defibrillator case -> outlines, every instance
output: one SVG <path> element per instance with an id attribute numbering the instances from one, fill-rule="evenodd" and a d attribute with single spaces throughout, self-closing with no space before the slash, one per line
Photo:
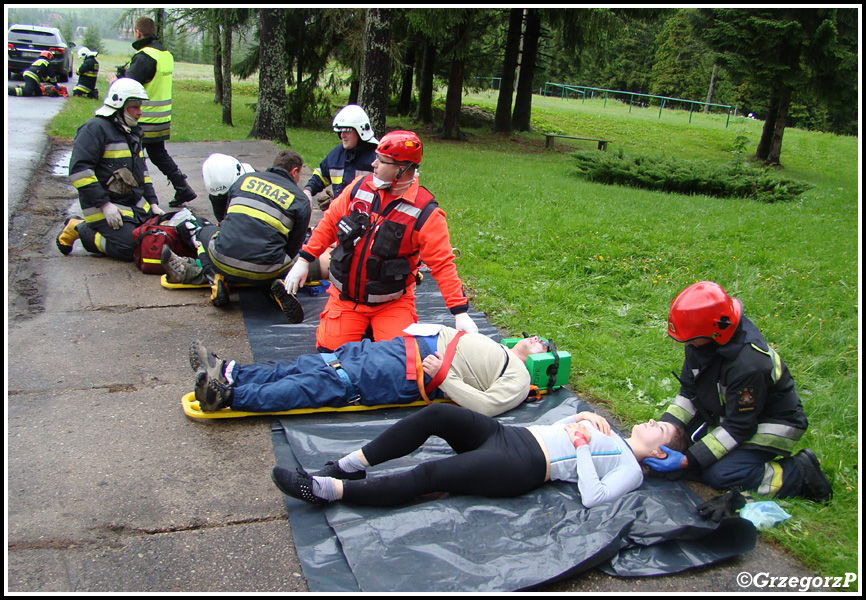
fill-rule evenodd
<path id="1" fill-rule="evenodd" d="M 531 384 L 546 390 L 557 356 L 559 360 L 553 389 L 566 385 L 569 380 L 571 361 L 571 354 L 566 351 L 557 351 L 555 356 L 553 352 L 533 354 L 528 356 L 526 365 L 531 377 Z M 506 338 L 499 342 L 509 348 L 513 348 L 522 338 Z M 540 338 L 547 344 L 548 339 Z"/>

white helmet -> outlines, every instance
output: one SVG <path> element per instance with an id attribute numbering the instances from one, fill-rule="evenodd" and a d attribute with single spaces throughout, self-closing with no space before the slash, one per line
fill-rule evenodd
<path id="1" fill-rule="evenodd" d="M 119 78 L 112 83 L 104 100 L 104 105 L 95 111 L 95 114 L 103 116 L 112 116 L 119 109 L 123 107 L 127 100 L 136 99 L 144 101 L 148 100 L 148 96 L 142 85 L 136 80 L 129 78 Z"/>
<path id="2" fill-rule="evenodd" d="M 224 154 L 214 153 L 205 160 L 202 166 L 202 175 L 209 195 L 219 196 L 228 193 L 230 187 L 241 175 L 255 171 L 252 166 L 246 163 L 241 163 L 235 158 Z"/>
<path id="3" fill-rule="evenodd" d="M 351 104 L 346 106 L 338 112 L 333 121 L 333 128 L 336 133 L 345 128 L 352 128 L 356 130 L 361 140 L 375 144 L 379 142 L 375 137 L 366 112 L 358 105 Z"/>
<path id="4" fill-rule="evenodd" d="M 83 59 L 88 56 L 95 56 L 99 53 L 98 52 L 89 50 L 87 47 L 82 46 L 79 50 L 78 53 L 79 59 Z"/>

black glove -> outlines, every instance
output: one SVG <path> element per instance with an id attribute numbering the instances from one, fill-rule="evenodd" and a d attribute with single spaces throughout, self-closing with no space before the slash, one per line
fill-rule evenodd
<path id="1" fill-rule="evenodd" d="M 705 502 L 697 507 L 697 511 L 702 518 L 712 518 L 713 522 L 719 523 L 723 518 L 729 518 L 735 516 L 735 512 L 745 506 L 746 500 L 744 496 L 740 493 L 739 488 L 734 488 L 730 492 L 716 496 Z"/>

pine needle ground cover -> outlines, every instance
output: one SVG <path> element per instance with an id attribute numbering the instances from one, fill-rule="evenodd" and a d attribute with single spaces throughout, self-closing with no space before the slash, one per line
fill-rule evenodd
<path id="1" fill-rule="evenodd" d="M 574 152 L 588 147 L 560 140 L 554 150 L 545 150 L 542 132 L 611 139 L 610 153 L 705 161 L 720 167 L 754 151 L 762 122 L 722 115 L 692 115 L 680 111 L 636 110 L 617 102 L 573 101 L 534 97 L 532 134 L 490 134 L 489 127 L 467 128 L 469 142 L 438 141 L 434 130 L 407 119 L 389 118 L 388 128 L 417 130 L 426 144 L 420 179 L 435 194 L 448 217 L 452 245 L 462 251 L 457 266 L 474 306 L 487 314 L 491 322 L 514 335 L 524 330 L 546 336 L 572 355 L 571 387 L 583 398 L 610 408 L 628 426 L 659 415 L 679 389 L 671 370 L 679 372 L 684 350 L 666 336 L 666 312 L 676 293 L 697 280 L 714 280 L 743 302 L 746 311 L 792 370 L 811 426 L 798 447 L 813 447 L 834 487 L 835 498 L 828 507 L 797 499 L 778 501 L 794 517 L 764 533 L 826 577 L 859 572 L 859 180 L 857 139 L 794 129 L 785 131 L 779 176 L 809 187 L 785 202 L 764 202 L 749 198 L 672 193 L 590 182 L 576 176 Z M 179 80 L 175 86 L 173 141 L 245 139 L 252 125 L 255 91 L 240 85 L 233 95 L 235 128 L 221 125 L 221 108 L 213 103 L 212 85 L 203 80 Z M 290 144 L 311 164 L 317 164 L 338 141 L 326 123 L 320 130 L 289 129 Z M 99 103 L 70 98 L 50 133 L 70 139 Z M 467 95 L 463 103 L 492 116 L 497 101 L 494 94 Z M 335 113 L 346 98 L 334 98 Z M 100 91 L 108 90 L 100 74 Z"/>

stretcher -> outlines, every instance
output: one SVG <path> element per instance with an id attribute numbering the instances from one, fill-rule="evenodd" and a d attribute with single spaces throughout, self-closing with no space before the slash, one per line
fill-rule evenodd
<path id="1" fill-rule="evenodd" d="M 301 408 L 284 411 L 266 412 L 257 412 L 235 411 L 228 408 L 217 411 L 207 412 L 202 411 L 193 391 L 181 397 L 184 413 L 189 417 L 196 419 L 206 419 L 239 418 L 243 417 L 277 415 L 282 416 L 334 412 L 347 412 L 366 411 L 391 408 L 416 407 L 424 406 L 425 402 L 421 400 L 415 402 L 403 404 L 388 404 L 371 406 L 355 405 L 340 407 Z M 450 399 L 433 399 L 431 402 L 450 402 Z"/>

